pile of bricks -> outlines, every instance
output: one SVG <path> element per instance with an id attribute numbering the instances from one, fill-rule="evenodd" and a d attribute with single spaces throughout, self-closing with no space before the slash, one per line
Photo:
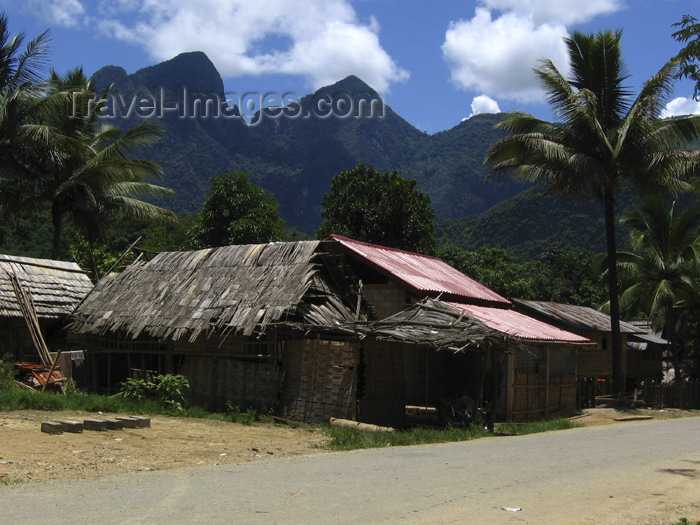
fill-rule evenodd
<path id="1" fill-rule="evenodd" d="M 150 428 L 150 418 L 138 416 L 127 416 L 125 417 L 117 417 L 113 419 L 86 419 L 81 422 L 77 421 L 43 421 L 41 424 L 41 431 L 45 433 L 54 434 L 62 434 L 63 432 L 76 433 L 80 433 L 86 430 L 98 431 L 113 430 L 120 430 L 126 428 Z"/>

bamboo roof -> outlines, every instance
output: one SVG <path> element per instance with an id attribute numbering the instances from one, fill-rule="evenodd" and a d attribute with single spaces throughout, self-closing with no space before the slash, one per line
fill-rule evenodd
<path id="1" fill-rule="evenodd" d="M 379 340 L 425 344 L 436 347 L 460 351 L 472 346 L 502 342 L 509 337 L 509 341 L 517 342 L 518 338 L 503 333 L 491 328 L 473 316 L 437 299 L 427 298 L 422 301 L 415 303 L 403 311 L 379 321 L 371 322 L 364 326 L 359 326 L 355 328 L 365 336 L 372 336 Z"/>
<path id="2" fill-rule="evenodd" d="M 11 275 L 16 275 L 24 289 L 30 293 L 39 319 L 59 319 L 69 315 L 85 296 L 89 293 L 93 286 L 91 281 L 82 269 L 75 263 L 60 261 L 5 255 L 0 255 L 0 317 L 23 317 L 11 280 Z"/>
<path id="3" fill-rule="evenodd" d="M 121 332 L 135 338 L 142 334 L 161 340 L 178 340 L 184 336 L 193 341 L 202 334 L 208 334 L 215 330 L 249 335 L 264 330 L 268 324 L 288 320 L 312 325 L 333 326 L 351 321 L 357 317 L 352 305 L 342 297 L 329 272 L 332 265 L 320 264 L 319 241 L 294 242 L 231 246 L 187 252 L 163 252 L 149 262 L 137 262 L 121 273 L 100 282 L 72 316 L 75 332 L 102 335 L 112 332 Z M 343 286 L 344 293 L 351 291 L 349 286 Z"/>

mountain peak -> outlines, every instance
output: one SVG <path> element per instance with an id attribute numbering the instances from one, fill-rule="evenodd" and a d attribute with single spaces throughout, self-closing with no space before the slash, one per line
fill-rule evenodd
<path id="1" fill-rule="evenodd" d="M 319 88 L 315 93 L 338 93 L 342 92 L 347 93 L 357 94 L 378 95 L 378 93 L 370 86 L 357 76 L 353 75 L 349 75 L 343 79 L 333 84 Z"/>
<path id="2" fill-rule="evenodd" d="M 180 53 L 173 58 L 155 65 L 143 68 L 130 75 L 134 85 L 152 89 L 158 87 L 163 87 L 175 92 L 181 87 L 186 87 L 190 92 L 223 95 L 224 91 L 223 81 L 218 71 L 206 54 L 200 51 Z"/>

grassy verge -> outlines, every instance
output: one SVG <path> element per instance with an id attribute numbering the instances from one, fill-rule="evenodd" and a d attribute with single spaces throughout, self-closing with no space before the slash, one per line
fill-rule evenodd
<path id="1" fill-rule="evenodd" d="M 328 447 L 334 450 L 351 450 L 365 448 L 427 444 L 470 440 L 494 435 L 482 428 L 477 426 L 464 428 L 450 427 L 438 429 L 434 428 L 417 427 L 401 431 L 368 433 L 353 428 L 341 427 L 327 427 L 324 431 L 329 438 Z M 500 424 L 497 428 L 497 435 L 519 435 L 578 427 L 582 425 L 570 421 L 565 418 L 517 424 L 511 423 Z"/>
<path id="2" fill-rule="evenodd" d="M 545 420 L 522 423 L 501 423 L 496 426 L 496 433 L 500 435 L 520 435 L 566 429 L 581 427 L 582 425 L 566 418 L 557 418 Z"/>
<path id="3" fill-rule="evenodd" d="M 139 400 L 120 396 L 107 396 L 77 392 L 62 395 L 25 390 L 0 390 L 0 411 L 23 410 L 32 410 L 55 411 L 65 410 L 110 413 L 124 413 L 138 415 L 162 415 L 210 419 L 239 423 L 249 425 L 258 422 L 273 422 L 272 417 L 266 414 L 257 412 L 251 409 L 243 410 L 237 407 L 231 407 L 227 412 L 212 412 L 200 407 L 189 407 L 179 410 L 152 399 Z"/>

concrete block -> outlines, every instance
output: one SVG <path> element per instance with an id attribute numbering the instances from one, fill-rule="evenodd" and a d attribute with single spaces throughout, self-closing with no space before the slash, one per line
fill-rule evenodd
<path id="1" fill-rule="evenodd" d="M 63 434 L 63 427 L 60 422 L 44 421 L 41 424 L 41 431 L 45 433 L 54 434 Z"/>
<path id="2" fill-rule="evenodd" d="M 122 430 L 124 427 L 123 421 L 116 419 L 106 419 L 103 421 L 105 421 L 107 425 L 107 429 L 112 430 Z"/>
<path id="3" fill-rule="evenodd" d="M 64 432 L 79 433 L 83 432 L 84 427 L 82 422 L 79 422 L 67 420 L 65 421 L 60 421 Z"/>
<path id="4" fill-rule="evenodd" d="M 140 428 L 140 423 L 141 422 L 134 418 L 121 416 L 116 418 L 118 421 L 122 421 L 123 425 L 123 428 Z"/>
<path id="5" fill-rule="evenodd" d="M 151 421 L 149 417 L 135 416 L 130 416 L 130 417 L 139 421 L 139 427 L 144 428 L 150 428 L 151 424 Z"/>
<path id="6" fill-rule="evenodd" d="M 107 421 L 100 419 L 85 419 L 83 422 L 85 430 L 102 431 L 107 430 Z"/>

